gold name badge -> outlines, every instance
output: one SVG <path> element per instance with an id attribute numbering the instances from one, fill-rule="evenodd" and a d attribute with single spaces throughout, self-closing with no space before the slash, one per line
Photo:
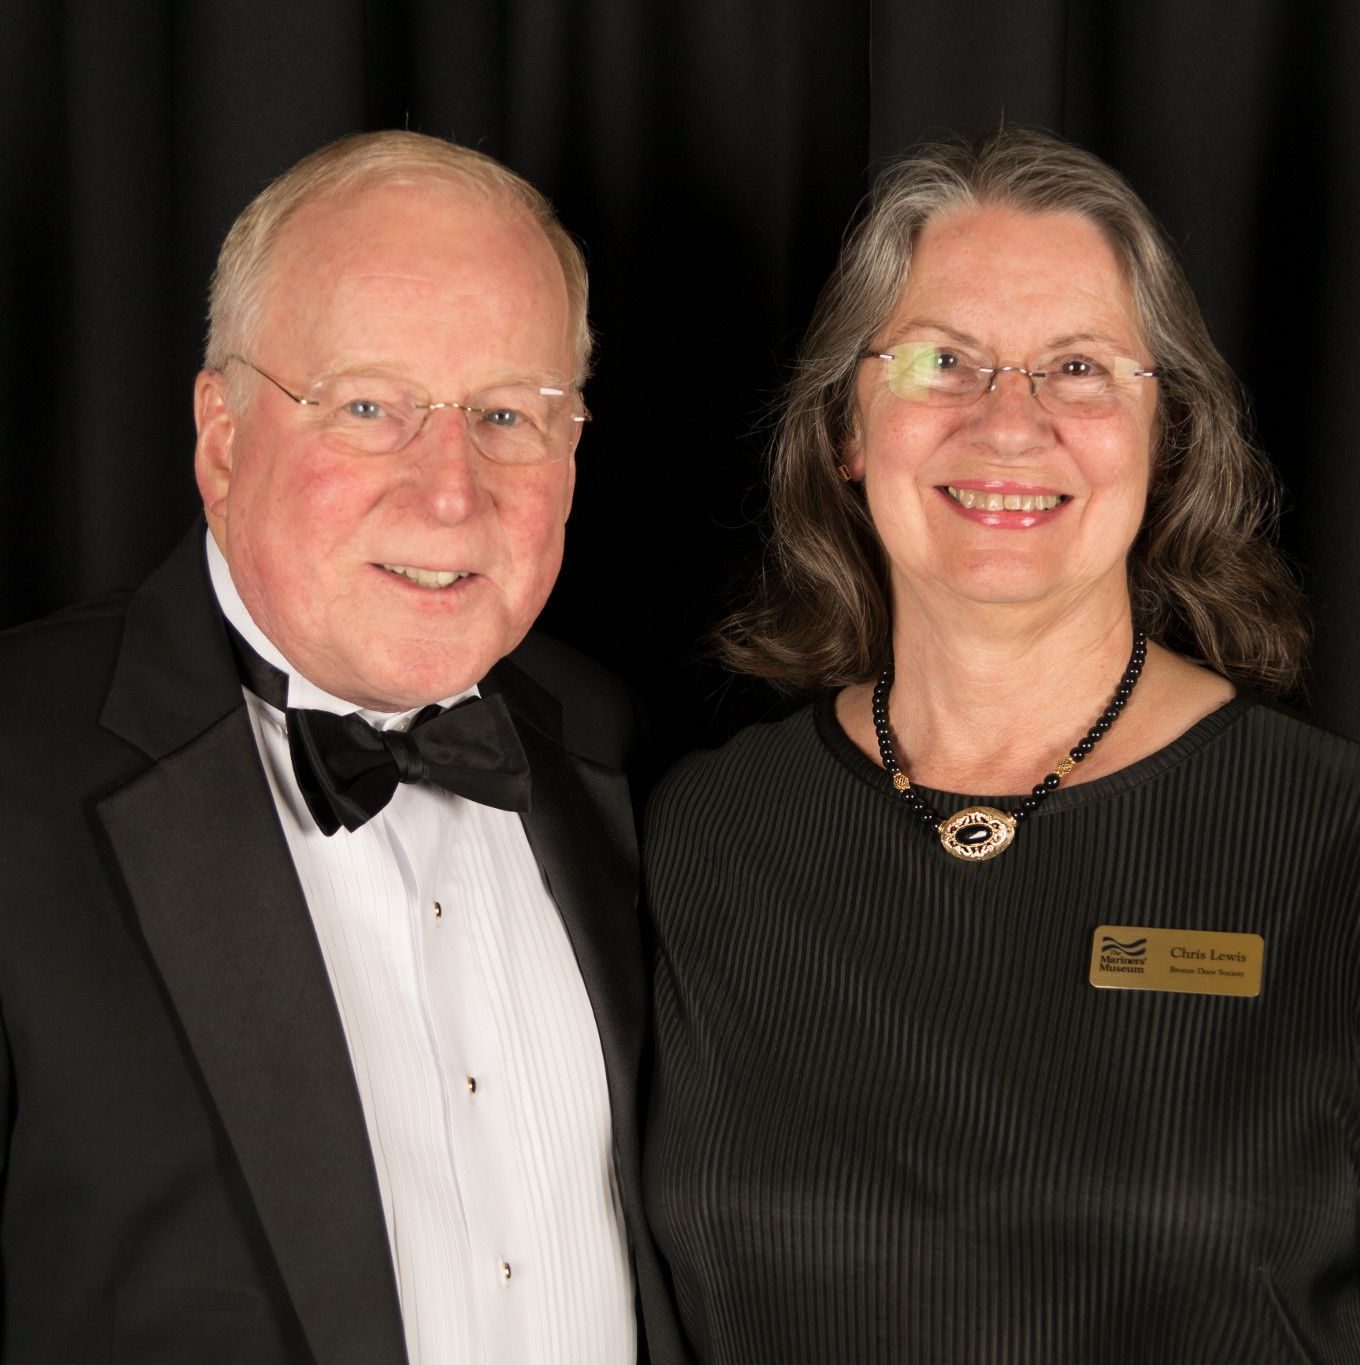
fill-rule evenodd
<path id="1" fill-rule="evenodd" d="M 1100 925 L 1093 935 L 1089 980 L 1094 987 L 1255 997 L 1260 994 L 1265 944 L 1258 934 L 1175 930 L 1121 925 Z"/>

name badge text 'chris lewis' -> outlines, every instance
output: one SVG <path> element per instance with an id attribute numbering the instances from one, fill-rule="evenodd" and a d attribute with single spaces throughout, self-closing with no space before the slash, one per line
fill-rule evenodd
<path id="1" fill-rule="evenodd" d="M 1121 925 L 1098 925 L 1093 936 L 1089 978 L 1092 985 L 1100 988 L 1132 989 L 1254 997 L 1260 994 L 1265 944 L 1258 934 L 1178 930 Z"/>

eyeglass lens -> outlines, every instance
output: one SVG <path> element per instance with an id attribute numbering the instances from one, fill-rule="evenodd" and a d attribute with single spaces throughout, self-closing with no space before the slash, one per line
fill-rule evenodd
<path id="1" fill-rule="evenodd" d="M 579 429 L 575 394 L 565 390 L 529 384 L 499 386 L 470 397 L 465 403 L 433 403 L 425 393 L 379 376 L 345 375 L 326 378 L 313 385 L 306 395 L 314 406 L 315 419 L 333 442 L 356 451 L 375 454 L 396 452 L 412 441 L 434 414 L 447 407 L 461 413 L 475 447 L 491 460 L 510 464 L 540 463 L 567 455 Z"/>
<path id="2" fill-rule="evenodd" d="M 1122 388 L 1131 380 L 1150 376 L 1135 360 L 1096 352 L 1059 352 L 1038 361 L 1032 367 L 1000 366 L 966 349 L 934 343 L 905 343 L 894 346 L 892 356 L 886 359 L 889 390 L 906 401 L 945 406 L 962 406 L 973 402 L 1012 372 L 1016 373 L 1018 382 L 1028 382 L 1032 393 L 1050 410 L 1071 411 L 1092 415 L 1109 411 L 1118 403 Z"/>

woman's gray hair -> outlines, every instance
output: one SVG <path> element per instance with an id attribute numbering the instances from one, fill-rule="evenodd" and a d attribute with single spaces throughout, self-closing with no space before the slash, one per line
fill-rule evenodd
<path id="1" fill-rule="evenodd" d="M 1152 637 L 1233 679 L 1278 694 L 1298 688 L 1309 635 L 1301 592 L 1274 542 L 1279 486 L 1272 467 L 1246 437 L 1240 388 L 1210 338 L 1190 286 L 1161 227 L 1124 178 L 1096 157 L 1052 135 L 1007 127 L 976 140 L 937 143 L 891 167 L 877 181 L 862 219 L 848 236 L 835 271 L 824 289 L 782 400 L 771 455 L 768 549 L 752 601 L 719 628 L 719 649 L 729 665 L 790 689 L 815 689 L 867 681 L 887 663 L 892 641 L 886 557 L 858 484 L 846 484 L 836 470 L 852 428 L 858 359 L 898 306 L 920 232 L 933 217 L 995 203 L 1027 211 L 1079 213 L 1100 228 L 1122 264 L 1159 379 L 1158 437 L 1144 522 L 1128 560 L 1134 622 Z"/>
<path id="2" fill-rule="evenodd" d="M 483 153 L 431 136 L 403 130 L 388 130 L 345 137 L 311 152 L 265 187 L 238 216 L 224 240 L 211 284 L 205 366 L 222 372 L 231 354 L 249 354 L 254 347 L 274 246 L 283 227 L 303 206 L 321 198 L 370 185 L 397 182 L 445 185 L 464 192 L 470 189 L 525 215 L 543 230 L 562 267 L 575 326 L 576 382 L 583 382 L 588 371 L 592 342 L 587 317 L 588 289 L 586 268 L 581 249 L 560 223 L 550 202 L 522 177 Z"/>

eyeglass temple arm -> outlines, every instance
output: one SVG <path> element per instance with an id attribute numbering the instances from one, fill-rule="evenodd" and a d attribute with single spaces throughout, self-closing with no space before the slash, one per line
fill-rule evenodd
<path id="1" fill-rule="evenodd" d="M 263 370 L 245 357 L 237 353 L 230 353 L 227 361 L 235 360 L 245 365 L 261 377 L 265 379 L 291 400 L 300 405 L 320 406 L 318 400 L 310 399 L 302 395 L 295 394 L 278 380 Z"/>

